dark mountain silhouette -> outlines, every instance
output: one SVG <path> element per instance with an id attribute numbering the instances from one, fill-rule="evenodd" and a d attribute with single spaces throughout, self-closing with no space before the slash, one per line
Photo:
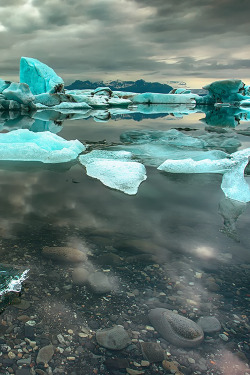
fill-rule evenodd
<path id="1" fill-rule="evenodd" d="M 123 91 L 139 93 L 147 92 L 160 93 L 164 93 L 164 94 L 168 93 L 172 90 L 171 86 L 167 84 L 163 84 L 156 82 L 147 82 L 141 79 L 136 81 L 119 81 L 121 80 L 105 82 L 101 81 L 97 82 L 90 82 L 89 80 L 85 81 L 76 80 L 75 82 L 65 88 L 70 90 L 79 89 L 95 89 L 98 87 L 103 87 L 107 86 L 113 91 Z"/>

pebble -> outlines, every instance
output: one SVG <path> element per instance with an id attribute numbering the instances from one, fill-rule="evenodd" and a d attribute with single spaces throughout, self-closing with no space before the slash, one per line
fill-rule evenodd
<path id="1" fill-rule="evenodd" d="M 8 351 L 8 357 L 11 359 L 17 358 L 16 357 L 15 353 L 14 353 L 10 351 L 9 353 Z"/>
<path id="2" fill-rule="evenodd" d="M 144 367 L 148 367 L 150 364 L 150 362 L 145 360 L 142 360 L 141 362 L 141 366 Z"/>
<path id="3" fill-rule="evenodd" d="M 188 358 L 188 362 L 191 364 L 194 364 L 195 362 L 196 361 L 192 358 Z"/>
<path id="4" fill-rule="evenodd" d="M 176 374 L 180 374 L 179 370 L 177 366 L 174 362 L 165 360 L 163 360 L 162 365 L 165 370 L 169 373 Z"/>
<path id="5" fill-rule="evenodd" d="M 141 375 L 145 373 L 144 371 L 140 370 L 136 370 L 128 368 L 126 368 L 127 373 L 131 375 Z"/>
<path id="6" fill-rule="evenodd" d="M 88 337 L 88 334 L 81 332 L 77 334 L 79 335 L 78 336 L 82 338 L 84 338 Z"/>
<path id="7" fill-rule="evenodd" d="M 227 335 L 223 334 L 219 334 L 219 336 L 223 341 L 227 342 L 229 339 Z"/>

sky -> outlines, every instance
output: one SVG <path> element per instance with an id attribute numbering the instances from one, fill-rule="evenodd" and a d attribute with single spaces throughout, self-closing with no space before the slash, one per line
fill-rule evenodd
<path id="1" fill-rule="evenodd" d="M 0 78 L 18 81 L 20 56 L 26 56 L 36 58 L 52 67 L 64 80 L 67 85 L 77 79 L 96 81 L 145 79 L 146 81 L 166 83 L 170 81 L 185 81 L 189 87 L 199 88 L 217 79 L 239 78 L 249 85 L 250 59 L 250 0 L 220 0 L 0 0 Z"/>

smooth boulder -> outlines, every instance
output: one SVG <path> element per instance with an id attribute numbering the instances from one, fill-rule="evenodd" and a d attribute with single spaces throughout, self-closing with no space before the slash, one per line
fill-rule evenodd
<path id="1" fill-rule="evenodd" d="M 201 327 L 191 320 L 171 311 L 167 309 L 161 308 L 157 308 L 150 311 L 149 316 L 150 321 L 153 326 L 165 340 L 177 346 L 184 347 L 195 347 L 202 343 L 204 336 L 203 329 L 202 331 Z"/>
<path id="2" fill-rule="evenodd" d="M 115 350 L 121 350 L 128 346 L 131 342 L 131 340 L 128 334 L 125 329 L 121 325 L 117 325 L 113 327 L 112 328 L 99 330 L 96 333 L 96 339 L 99 345 L 100 345 L 108 349 Z"/>
<path id="3" fill-rule="evenodd" d="M 219 321 L 216 317 L 212 316 L 207 316 L 205 317 L 200 317 L 197 323 L 202 329 L 205 333 L 213 333 L 221 330 L 221 325 Z"/>
<path id="4" fill-rule="evenodd" d="M 84 262 L 88 259 L 85 253 L 77 249 L 70 247 L 53 247 L 45 246 L 42 250 L 42 254 L 46 257 L 52 260 L 63 262 L 75 263 Z"/>

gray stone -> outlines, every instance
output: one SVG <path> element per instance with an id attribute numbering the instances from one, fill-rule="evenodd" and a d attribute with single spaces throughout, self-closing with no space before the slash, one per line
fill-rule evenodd
<path id="1" fill-rule="evenodd" d="M 88 281 L 91 288 L 96 293 L 105 293 L 110 292 L 113 288 L 112 282 L 110 280 L 107 275 L 106 275 L 102 272 L 94 272 L 89 276 Z"/>
<path id="2" fill-rule="evenodd" d="M 165 340 L 177 346 L 186 347 L 194 347 L 199 345 L 203 341 L 204 337 L 203 331 L 200 326 L 191 320 L 164 308 L 157 308 L 150 311 L 149 316 L 150 321 L 153 326 Z"/>
<path id="3" fill-rule="evenodd" d="M 38 365 L 38 363 L 43 363 L 47 364 L 52 358 L 54 353 L 54 347 L 51 345 L 47 345 L 39 350 L 36 361 Z"/>
<path id="4" fill-rule="evenodd" d="M 89 271 L 86 269 L 82 267 L 78 267 L 73 270 L 72 275 L 73 282 L 76 284 L 85 284 L 88 280 L 89 275 Z"/>
<path id="5" fill-rule="evenodd" d="M 216 317 L 212 316 L 208 316 L 204 317 L 200 317 L 197 323 L 202 329 L 205 333 L 211 333 L 219 331 L 221 329 L 221 325 L 219 321 Z"/>
<path id="6" fill-rule="evenodd" d="M 85 253 L 75 248 L 69 247 L 51 247 L 45 246 L 42 251 L 42 254 L 48 258 L 57 261 L 73 263 L 83 262 L 87 260 L 87 257 Z"/>
<path id="7" fill-rule="evenodd" d="M 227 341 L 229 340 L 228 336 L 224 334 L 220 334 L 219 336 L 222 340 L 226 342 Z"/>
<path id="8" fill-rule="evenodd" d="M 160 344 L 153 342 L 142 342 L 141 345 L 142 352 L 145 359 L 146 359 L 151 363 L 158 362 L 162 362 L 165 358 L 165 352 L 160 345 Z"/>
<path id="9" fill-rule="evenodd" d="M 122 326 L 117 325 L 111 328 L 107 329 L 100 330 L 96 332 L 96 339 L 99 345 L 100 345 L 108 349 L 116 350 L 120 350 L 123 349 L 131 343 L 131 342 L 130 338 L 128 334 Z"/>
<path id="10" fill-rule="evenodd" d="M 30 365 L 31 361 L 31 356 L 26 357 L 28 358 L 22 358 L 18 360 L 17 359 L 17 363 L 19 366 L 26 365 Z"/>

